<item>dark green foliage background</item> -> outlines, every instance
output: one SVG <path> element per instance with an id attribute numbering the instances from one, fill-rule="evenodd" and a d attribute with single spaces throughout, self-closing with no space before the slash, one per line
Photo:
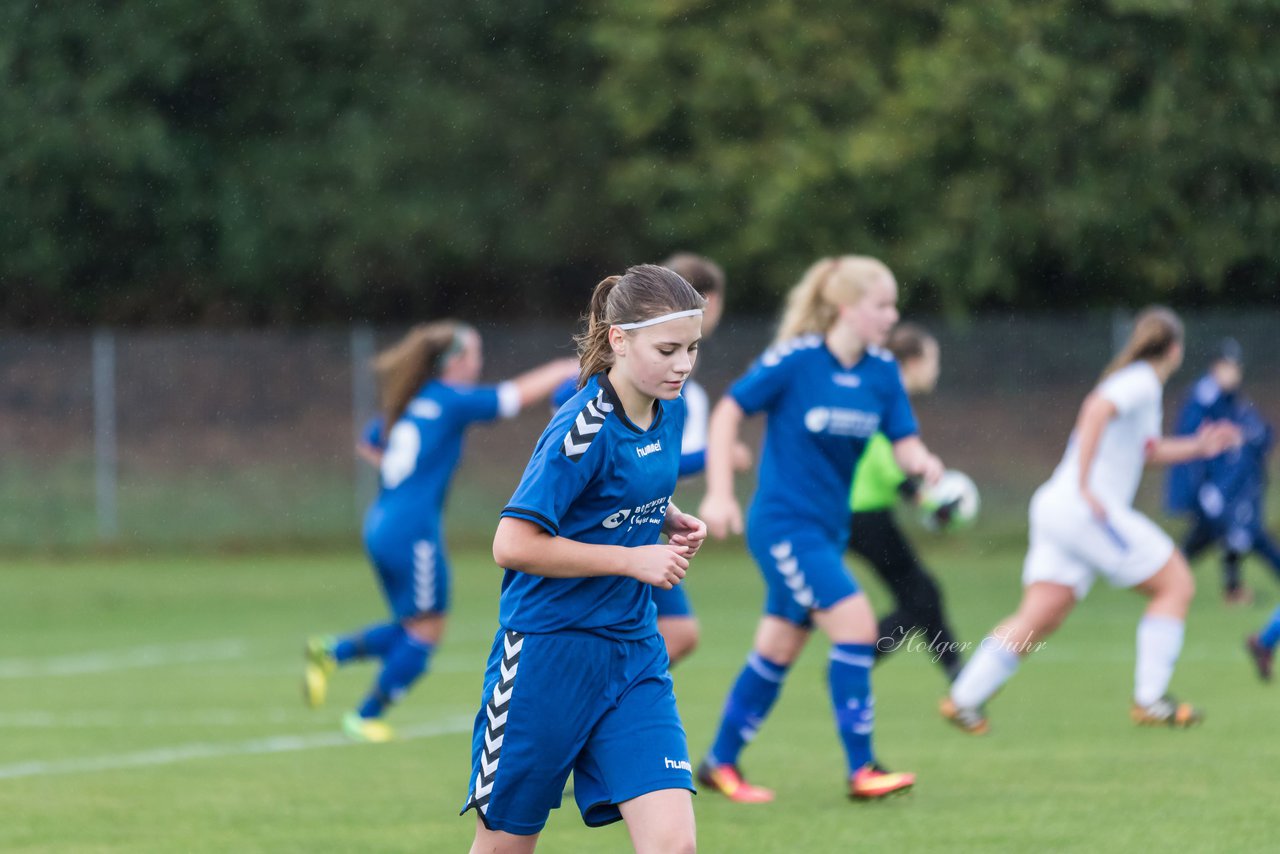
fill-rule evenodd
<path id="1" fill-rule="evenodd" d="M 329 0 L 151 0 L 147 3 L 21 0 L 0 6 L 0 314 L 6 324 L 121 322 L 304 322 L 394 318 L 413 313 L 572 312 L 600 274 L 688 246 L 723 261 L 743 307 L 767 311 L 808 262 L 824 253 L 856 251 L 881 255 L 900 273 L 912 311 L 1074 307 L 1161 299 L 1184 305 L 1272 302 L 1280 275 L 1279 6 L 1255 0 L 1173 0 L 803 3 L 784 0 L 615 0 L 587 5 L 522 0 L 352 3 Z"/>

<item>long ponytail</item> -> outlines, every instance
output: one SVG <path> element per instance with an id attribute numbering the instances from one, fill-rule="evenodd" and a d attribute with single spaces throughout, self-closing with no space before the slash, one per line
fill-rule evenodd
<path id="1" fill-rule="evenodd" d="M 1183 324 L 1175 312 L 1163 306 L 1150 306 L 1138 314 L 1128 340 L 1123 348 L 1104 369 L 1101 380 L 1136 361 L 1162 358 L 1176 344 L 1182 342 L 1184 333 Z"/>
<path id="2" fill-rule="evenodd" d="M 578 388 L 583 387 L 589 378 L 595 374 L 608 369 L 612 365 L 613 355 L 608 339 L 610 324 L 607 320 L 609 295 L 621 280 L 621 276 L 614 275 L 601 280 L 593 290 L 586 319 L 586 329 L 575 338 L 579 353 L 580 365 Z"/>
<path id="3" fill-rule="evenodd" d="M 450 352 L 461 350 L 463 337 L 470 327 L 453 320 L 443 320 L 416 325 L 398 342 L 375 356 L 373 365 L 378 384 L 385 431 L 389 431 L 404 413 L 409 403 L 425 383 L 436 376 Z"/>

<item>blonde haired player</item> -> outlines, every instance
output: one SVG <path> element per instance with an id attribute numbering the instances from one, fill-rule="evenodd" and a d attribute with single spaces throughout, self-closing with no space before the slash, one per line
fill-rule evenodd
<path id="1" fill-rule="evenodd" d="M 767 418 L 758 485 L 746 522 L 747 545 L 763 576 L 767 588 L 765 605 L 751 653 L 727 697 L 717 735 L 699 770 L 699 781 L 734 801 L 759 803 L 774 799 L 772 791 L 746 782 L 738 765 L 739 754 L 762 725 L 779 694 L 788 671 L 817 626 L 830 638 L 828 682 L 837 731 L 846 753 L 848 794 L 856 799 L 875 799 L 913 786 L 914 774 L 888 772 L 878 764 L 872 747 L 874 712 L 870 675 L 878 633 L 874 612 L 842 560 L 849 533 L 848 498 L 855 468 L 871 437 L 883 432 L 902 471 L 934 482 L 943 466 L 921 441 L 896 362 L 882 346 L 898 319 L 896 280 L 887 266 L 870 256 L 844 256 L 817 261 L 791 291 L 776 341 L 715 407 L 710 422 L 707 462 L 707 493 L 700 510 L 709 531 L 718 538 L 743 531 L 743 517 L 733 490 L 733 451 L 743 417 L 762 411 Z"/>
<path id="2" fill-rule="evenodd" d="M 1169 464 L 1216 455 L 1240 440 L 1238 428 L 1226 423 L 1207 424 L 1192 437 L 1161 437 L 1163 386 L 1183 360 L 1183 326 L 1168 308 L 1150 306 L 1139 314 L 1126 346 L 1105 370 L 1100 384 L 1085 398 L 1064 456 L 1051 478 L 1037 490 L 1030 505 L 1030 546 L 1024 563 L 1022 600 L 1016 612 L 1000 623 L 978 648 L 940 705 L 941 715 L 965 731 L 979 735 L 989 728 L 983 705 L 1015 672 L 1021 659 L 1061 624 L 1100 574 L 1115 586 L 1135 589 L 1150 600 L 1137 629 L 1137 653 L 1132 719 L 1142 725 L 1187 726 L 1202 720 L 1201 711 L 1166 694 L 1183 642 L 1185 618 L 1195 587 L 1185 559 L 1165 532 L 1132 506 L 1145 464 Z"/>

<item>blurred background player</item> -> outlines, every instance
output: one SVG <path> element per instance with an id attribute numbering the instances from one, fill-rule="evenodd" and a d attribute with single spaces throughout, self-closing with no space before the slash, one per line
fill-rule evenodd
<path id="1" fill-rule="evenodd" d="M 655 588 L 653 596 L 658 616 L 658 628 L 665 642 L 672 667 L 692 652 L 699 641 L 699 626 L 684 585 L 680 584 L 670 589 Z M 702 337 L 704 342 L 715 330 L 723 313 L 726 278 L 720 266 L 710 259 L 691 253 L 679 252 L 662 262 L 661 266 L 674 271 L 687 281 L 706 301 L 702 324 Z M 686 421 L 681 443 L 680 478 L 701 474 L 705 467 L 709 398 L 703 387 L 691 378 L 685 384 L 682 393 L 686 408 Z M 572 380 L 561 385 L 556 391 L 553 401 L 557 408 L 573 396 L 578 390 L 576 381 Z M 743 471 L 750 466 L 751 454 L 745 445 L 740 442 L 735 445 L 735 468 Z"/>
<path id="2" fill-rule="evenodd" d="M 739 753 L 762 725 L 779 693 L 789 667 L 803 649 L 815 624 L 831 638 L 828 679 L 837 730 L 846 752 L 849 796 L 872 799 L 911 787 L 914 774 L 885 772 L 876 762 L 871 743 L 874 717 L 870 675 L 878 632 L 873 610 L 842 560 L 849 533 L 848 499 L 855 467 L 868 441 L 879 431 L 886 436 L 903 471 L 933 482 L 943 467 L 923 444 L 896 363 L 881 346 L 898 319 L 896 281 L 887 266 L 870 257 L 846 256 L 817 261 L 791 291 L 775 343 L 715 406 L 709 430 L 707 492 L 700 512 L 715 537 L 743 531 L 742 513 L 734 492 L 733 449 L 743 417 L 765 411 L 767 419 L 758 483 L 746 527 L 748 547 L 763 574 L 767 589 L 765 607 L 748 660 L 728 696 L 716 739 L 699 769 L 699 781 L 739 803 L 772 801 L 773 792 L 746 782 L 738 766 Z"/>
<path id="3" fill-rule="evenodd" d="M 391 612 L 391 619 L 339 638 L 313 637 L 307 642 L 303 697 L 314 708 L 325 701 L 329 676 L 337 667 L 373 656 L 381 660 L 382 669 L 359 708 L 343 718 L 343 729 L 355 740 L 388 741 L 393 733 L 381 716 L 426 671 L 431 654 L 443 635 L 449 603 L 449 568 L 442 528 L 443 507 L 449 484 L 461 457 L 464 433 L 471 424 L 515 416 L 524 406 L 547 397 L 566 375 L 577 370 L 576 359 L 559 359 L 496 386 L 476 386 L 483 365 L 481 336 L 472 328 L 456 321 L 446 320 L 418 325 L 374 360 L 383 409 L 382 424 L 390 425 L 380 459 L 380 492 L 364 518 L 364 542 Z"/>
<path id="4" fill-rule="evenodd" d="M 900 497 L 915 500 L 919 482 L 907 477 L 895 460 L 892 445 L 882 432 L 877 432 L 868 443 L 857 466 L 850 498 L 851 516 L 849 548 L 867 561 L 894 597 L 894 610 L 880 618 L 874 656 L 879 660 L 898 648 L 912 631 L 920 630 L 928 641 L 930 651 L 950 681 L 958 674 L 961 664 L 959 646 L 946 620 L 940 590 L 929 572 L 925 569 L 895 521 L 894 509 Z M 936 339 L 918 325 L 904 323 L 895 327 L 888 337 L 887 348 L 896 360 L 906 392 L 911 396 L 928 394 L 936 387 L 940 366 L 940 351 Z M 945 515 L 950 509 L 944 506 L 935 512 Z"/>
<path id="5" fill-rule="evenodd" d="M 678 585 L 705 535 L 705 526 L 670 502 L 677 480 L 685 408 L 680 392 L 692 369 L 701 332 L 703 298 L 672 270 L 645 264 L 600 282 L 592 294 L 586 332 L 579 337 L 581 389 L 553 418 L 540 439 L 494 536 L 493 557 L 504 570 L 497 632 L 488 664 L 473 737 L 471 782 L 463 811 L 478 811 L 473 852 L 531 852 L 572 771 L 583 821 L 594 827 L 625 819 L 637 852 L 692 852 L 695 844 L 691 765 L 651 593 Z"/>
<path id="6" fill-rule="evenodd" d="M 1259 676 L 1264 681 L 1270 681 L 1272 676 L 1274 652 L 1276 647 L 1280 642 L 1280 608 L 1277 608 L 1271 615 L 1266 625 L 1261 632 L 1248 636 L 1245 642 L 1245 646 L 1253 661 Z"/>
<path id="7" fill-rule="evenodd" d="M 1201 711 L 1166 694 L 1183 643 L 1185 618 L 1195 587 L 1185 559 L 1165 532 L 1132 506 L 1145 464 L 1169 464 L 1214 456 L 1240 440 L 1238 428 L 1223 422 L 1207 423 L 1192 437 L 1161 437 L 1163 386 L 1183 362 L 1183 326 L 1171 310 L 1155 306 L 1140 312 L 1125 347 L 1106 368 L 1101 381 L 1083 403 L 1064 456 L 1049 481 L 1038 489 L 1030 504 L 1030 544 L 1023 570 L 1023 596 L 1016 613 L 1002 621 L 978 648 L 940 705 L 944 718 L 975 735 L 988 730 L 983 704 L 1015 673 L 1020 661 L 1063 622 L 1100 574 L 1115 586 L 1135 589 L 1150 600 L 1138 627 L 1132 719 L 1140 725 L 1187 726 L 1202 719 Z"/>
<path id="8" fill-rule="evenodd" d="M 1205 375 L 1193 386 L 1180 411 L 1175 432 L 1179 435 L 1193 435 L 1203 423 L 1222 420 L 1238 425 L 1242 435 L 1242 444 L 1210 459 L 1172 466 L 1167 477 L 1166 504 L 1170 512 L 1188 514 L 1191 526 L 1182 550 L 1192 560 L 1216 543 L 1223 547 L 1223 595 L 1227 604 L 1246 604 L 1253 600 L 1250 590 L 1242 584 L 1241 565 L 1246 554 L 1259 553 L 1280 576 L 1280 550 L 1265 529 L 1264 502 L 1268 480 L 1267 459 L 1272 443 L 1272 431 L 1252 402 L 1241 393 L 1244 366 L 1242 349 L 1233 338 L 1221 341 Z"/>
<path id="9" fill-rule="evenodd" d="M 376 469 L 380 469 L 385 446 L 385 438 L 383 428 L 383 418 L 379 415 L 371 418 L 367 421 L 356 443 L 355 448 L 358 457 Z"/>

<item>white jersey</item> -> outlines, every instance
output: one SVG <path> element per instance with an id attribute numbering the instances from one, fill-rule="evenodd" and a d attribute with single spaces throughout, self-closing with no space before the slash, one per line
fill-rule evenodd
<path id="1" fill-rule="evenodd" d="M 709 415 L 709 398 L 704 388 L 690 378 L 684 385 L 682 391 L 686 409 L 686 418 L 682 440 L 681 454 L 686 455 L 706 451 Z"/>
<path id="2" fill-rule="evenodd" d="M 1090 471 L 1089 484 L 1091 491 L 1105 505 L 1132 506 L 1145 465 L 1146 444 L 1160 436 L 1162 425 L 1162 383 L 1149 361 L 1137 361 L 1117 371 L 1100 383 L 1095 392 L 1116 406 L 1116 414 L 1104 427 Z M 1063 458 L 1044 488 L 1046 492 L 1075 496 L 1079 495 L 1079 439 L 1073 432 Z"/>

